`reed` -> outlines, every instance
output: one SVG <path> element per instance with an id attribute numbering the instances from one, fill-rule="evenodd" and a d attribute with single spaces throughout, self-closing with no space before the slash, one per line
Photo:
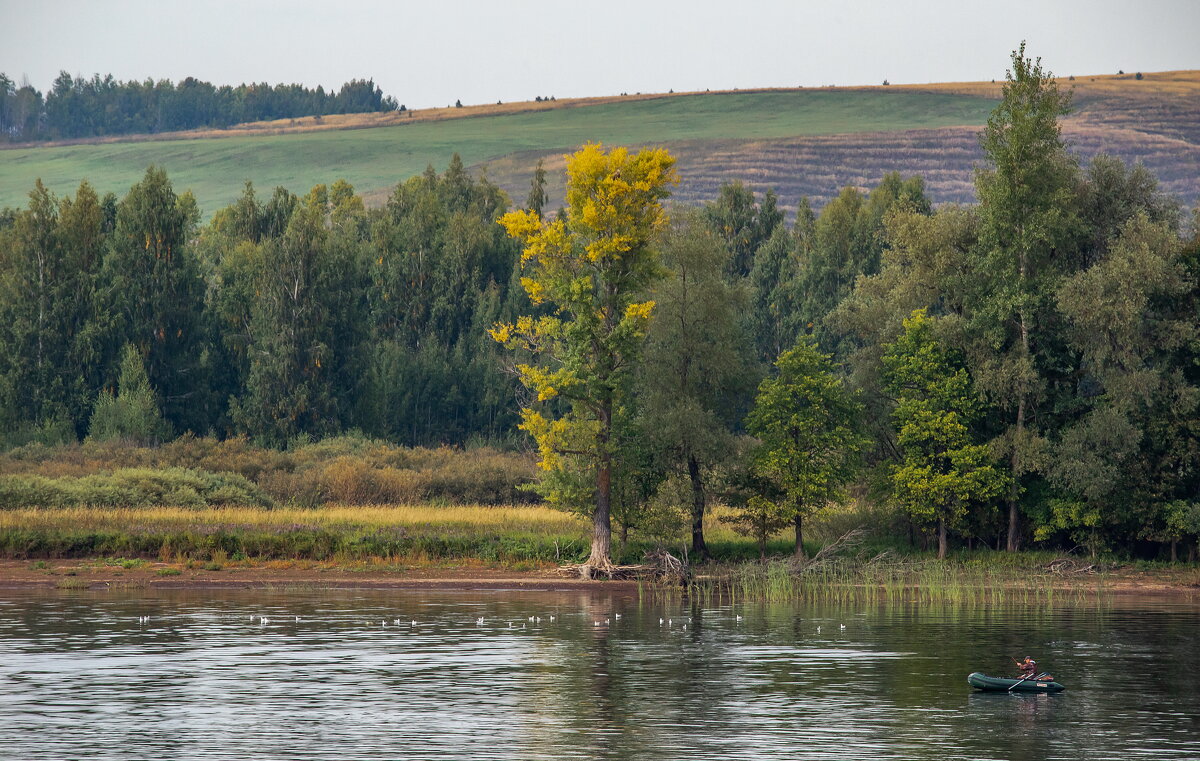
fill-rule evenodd
<path id="1" fill-rule="evenodd" d="M 1106 592 L 1102 574 L 1069 581 L 1041 569 L 1035 557 L 1026 557 L 1023 562 L 986 566 L 972 560 L 944 561 L 924 557 L 889 560 L 840 559 L 808 567 L 798 566 L 792 561 L 724 565 L 696 578 L 687 589 L 645 586 L 642 594 L 652 598 L 689 597 L 709 601 L 719 599 L 731 604 L 753 603 L 818 602 L 827 603 L 874 602 L 968 605 L 1055 604 L 1090 601 Z"/>

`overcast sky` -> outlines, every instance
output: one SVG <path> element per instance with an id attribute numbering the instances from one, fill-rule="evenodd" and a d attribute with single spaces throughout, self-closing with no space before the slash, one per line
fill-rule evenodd
<path id="1" fill-rule="evenodd" d="M 779 0 L 608 0 L 590 3 L 513 0 L 282 1 L 68 0 L 0 0 L 0 70 L 45 92 L 61 69 L 73 74 L 111 73 L 119 79 L 195 77 L 220 84 L 260 81 L 336 86 L 352 78 L 373 78 L 386 93 L 412 108 L 531 99 L 537 95 L 565 97 L 641 92 L 787 86 L 848 85 L 1002 79 L 1010 51 L 1025 38 L 1028 53 L 1059 75 L 1200 68 L 1200 0 L 1011 0 L 985 3 L 969 0 L 893 1 Z"/>

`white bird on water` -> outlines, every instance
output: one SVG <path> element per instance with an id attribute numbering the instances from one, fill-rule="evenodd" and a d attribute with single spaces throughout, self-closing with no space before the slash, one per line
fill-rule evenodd
<path id="1" fill-rule="evenodd" d="M 735 619 L 737 623 L 738 622 L 741 622 L 743 619 L 744 618 L 740 615 L 736 615 Z"/>
<path id="2" fill-rule="evenodd" d="M 840 630 L 843 631 L 847 628 L 845 624 L 840 624 Z"/>
<path id="3" fill-rule="evenodd" d="M 267 617 L 260 617 L 260 626 L 264 626 L 268 624 L 269 621 Z"/>
<path id="4" fill-rule="evenodd" d="M 819 624 L 816 628 L 816 633 L 821 633 L 821 627 Z"/>
<path id="5" fill-rule="evenodd" d="M 483 626 L 485 621 L 485 618 L 481 616 L 481 617 L 477 618 L 476 621 L 476 625 L 479 626 Z"/>

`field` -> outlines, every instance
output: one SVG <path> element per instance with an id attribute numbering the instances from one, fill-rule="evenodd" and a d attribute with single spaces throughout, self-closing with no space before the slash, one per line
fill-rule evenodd
<path id="1" fill-rule="evenodd" d="M 235 199 L 247 179 L 263 190 L 279 185 L 300 193 L 317 183 L 346 178 L 373 204 L 382 203 L 392 186 L 431 165 L 441 170 L 456 151 L 470 167 L 487 174 L 519 201 L 524 198 L 534 164 L 543 157 L 551 171 L 551 204 L 560 199 L 562 155 L 588 140 L 632 145 L 663 144 L 679 157 L 682 182 L 676 197 L 690 204 L 712 198 L 721 183 L 738 178 L 760 190 L 775 187 L 785 208 L 792 208 L 802 193 L 820 206 L 844 185 L 870 186 L 889 170 L 925 176 L 935 201 L 971 201 L 971 172 L 980 157 L 976 136 L 999 95 L 998 83 L 953 83 L 926 86 L 747 91 L 636 96 L 429 110 L 407 114 L 357 115 L 243 125 L 235 129 L 0 150 L 0 207 L 21 205 L 37 177 L 58 193 L 70 192 L 84 177 L 100 190 L 121 193 L 136 181 L 149 163 L 165 166 L 178 191 L 191 188 L 206 216 Z M 1082 78 L 1062 83 L 1076 88 L 1077 112 L 1064 123 L 1064 133 L 1084 158 L 1103 151 L 1146 163 L 1167 189 L 1192 204 L 1200 197 L 1200 72 L 1171 72 L 1132 76 Z"/>

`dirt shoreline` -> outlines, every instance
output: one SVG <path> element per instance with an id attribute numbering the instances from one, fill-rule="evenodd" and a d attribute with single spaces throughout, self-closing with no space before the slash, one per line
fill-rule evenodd
<path id="1" fill-rule="evenodd" d="M 126 566 L 108 560 L 0 560 L 0 590 L 50 590 L 161 589 L 165 590 L 296 589 L 346 589 L 484 591 L 587 591 L 605 593 L 637 593 L 638 581 L 585 580 L 561 576 L 555 568 L 526 570 L 480 567 L 414 566 L 410 567 L 346 566 L 298 561 L 232 564 L 224 567 L 145 561 L 125 561 Z M 1123 597 L 1167 597 L 1200 603 L 1200 581 L 1194 571 L 1155 570 L 1151 571 L 1124 568 L 1099 576 L 1065 576 L 1050 585 L 1058 592 L 1088 592 Z M 1034 586 L 1046 589 L 1044 577 Z"/>

